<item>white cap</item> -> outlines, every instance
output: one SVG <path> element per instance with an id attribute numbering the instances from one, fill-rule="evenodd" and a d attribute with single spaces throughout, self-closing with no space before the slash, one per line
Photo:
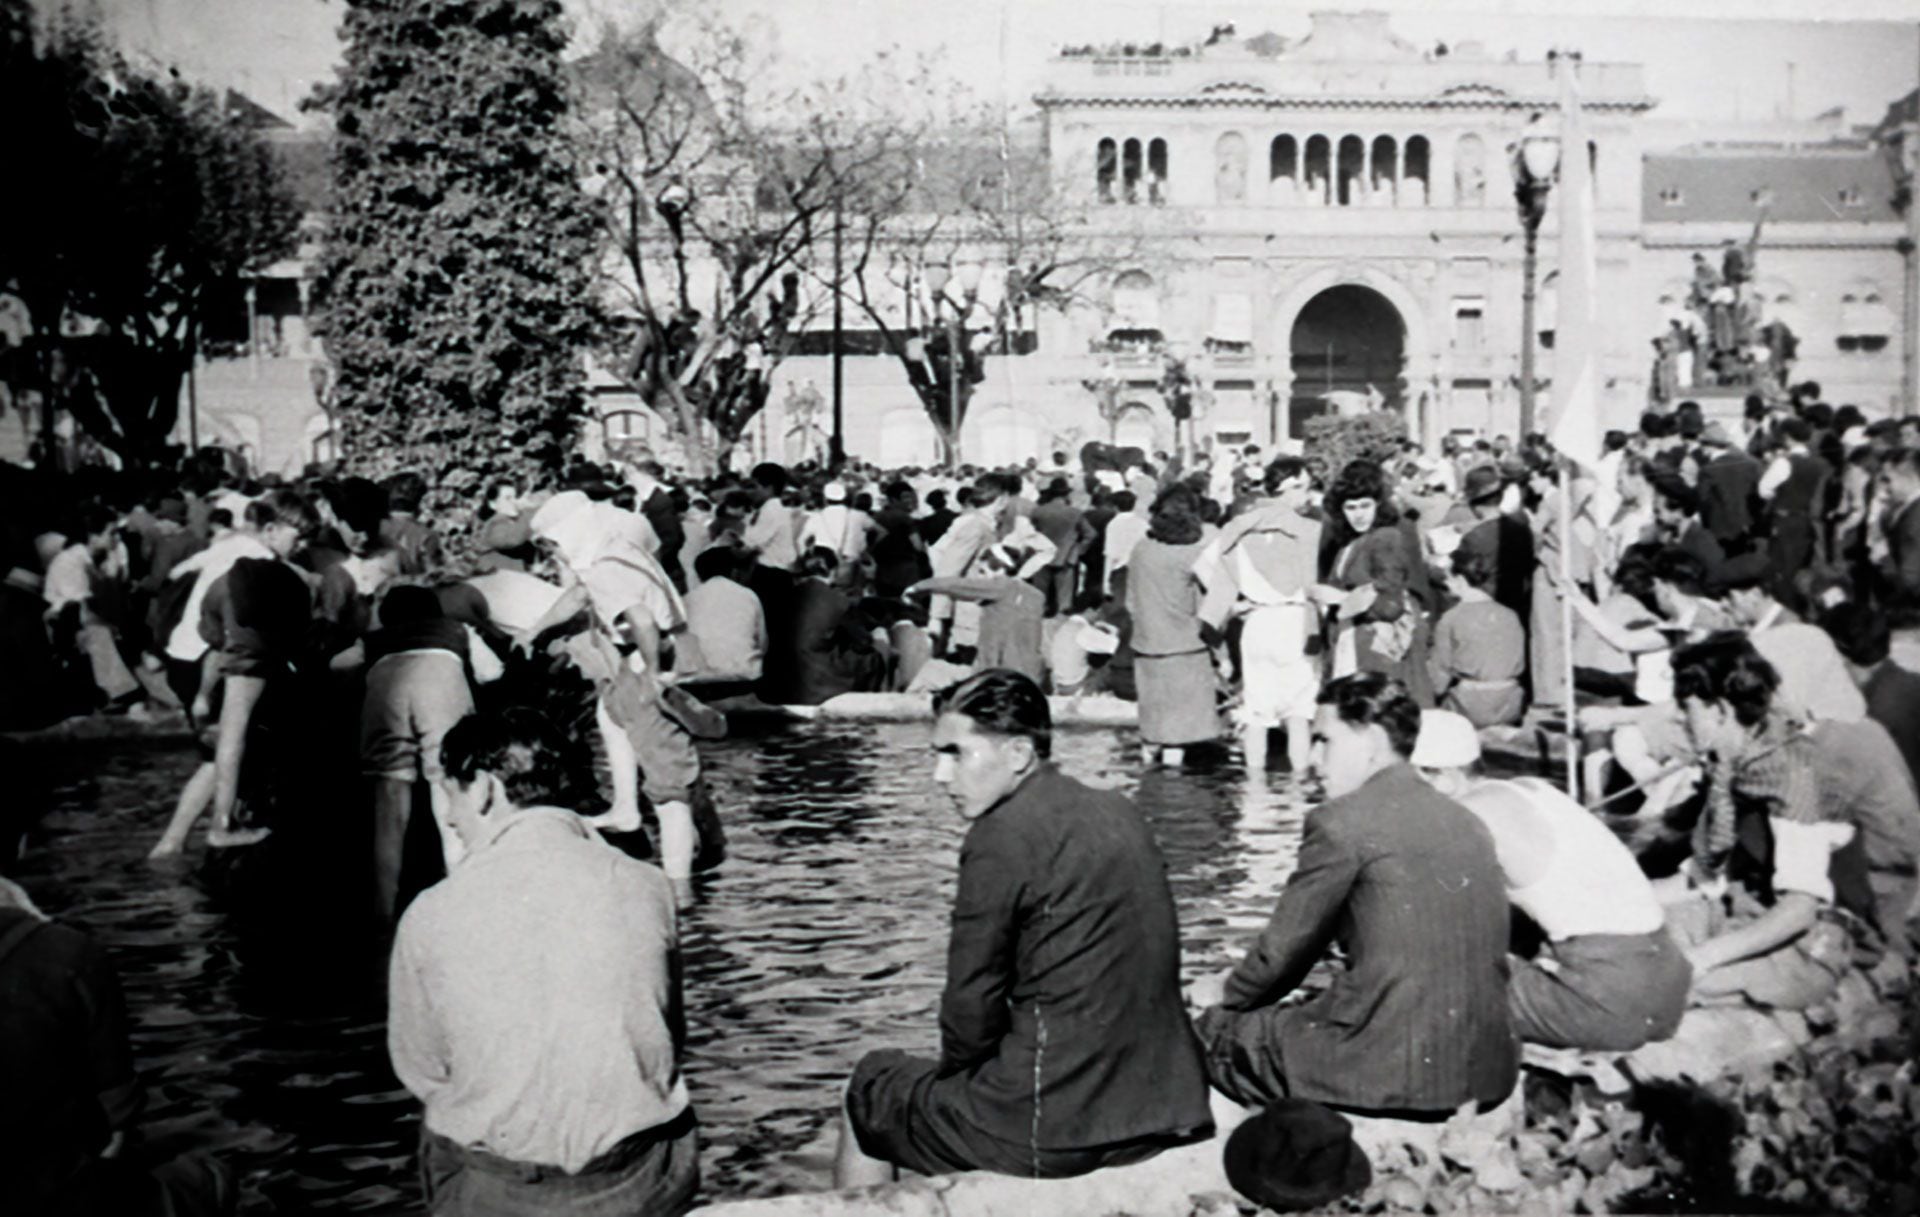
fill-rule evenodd
<path id="1" fill-rule="evenodd" d="M 1106 623 L 1091 623 L 1080 628 L 1076 634 L 1076 641 L 1084 650 L 1091 654 L 1111 655 L 1117 652 L 1120 641 L 1118 630 Z"/>
<path id="2" fill-rule="evenodd" d="M 847 500 L 847 488 L 839 481 L 827 482 L 823 489 L 823 495 L 826 502 L 833 503 L 841 503 Z"/>
<path id="3" fill-rule="evenodd" d="M 1410 760 L 1415 767 L 1431 769 L 1465 768 L 1479 760 L 1481 753 L 1480 742 L 1477 731 L 1471 722 L 1459 713 L 1443 710 L 1423 710 L 1417 740 Z"/>

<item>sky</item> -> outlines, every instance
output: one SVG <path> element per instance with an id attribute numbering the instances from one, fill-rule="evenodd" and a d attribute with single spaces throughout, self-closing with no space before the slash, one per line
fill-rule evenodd
<path id="1" fill-rule="evenodd" d="M 1375 0 L 1352 7 L 1387 11 L 1395 34 L 1417 45 L 1479 41 L 1495 56 L 1514 49 L 1524 58 L 1539 58 L 1552 46 L 1580 50 L 1589 61 L 1641 62 L 1661 120 L 1716 122 L 1810 116 L 1843 105 L 1851 122 L 1874 122 L 1890 102 L 1920 84 L 1920 0 L 1823 0 L 1820 22 L 1797 19 L 1813 6 L 1801 0 L 1552 0 Z M 1206 0 L 1019 0 L 686 0 L 718 13 L 756 39 L 776 71 L 793 74 L 792 82 L 841 76 L 888 48 L 937 56 L 985 100 L 1026 99 L 1039 88 L 1048 57 L 1065 43 L 1199 41 L 1215 23 L 1232 21 L 1243 37 L 1271 29 L 1289 37 L 1305 33 L 1314 4 L 1212 2 Z M 333 72 L 344 0 L 79 0 L 96 8 L 121 42 L 202 79 L 239 88 L 290 119 L 303 95 Z M 581 29 L 638 21 L 659 8 L 658 0 L 565 0 Z M 1680 20 L 1662 15 L 1677 9 L 1696 15 Z"/>

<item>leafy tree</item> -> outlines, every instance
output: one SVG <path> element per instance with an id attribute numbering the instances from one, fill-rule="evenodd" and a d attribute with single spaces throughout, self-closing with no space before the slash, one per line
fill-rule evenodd
<path id="1" fill-rule="evenodd" d="M 845 81 L 778 92 L 757 86 L 769 76 L 741 34 L 692 12 L 675 24 L 677 58 L 662 49 L 664 17 L 634 31 L 609 30 L 577 70 L 584 100 L 582 134 L 608 250 L 604 290 L 616 319 L 608 364 L 627 378 L 668 425 L 697 469 L 722 464 L 766 403 L 775 370 L 791 348 L 794 331 L 827 306 L 833 280 L 823 252 L 847 206 L 856 204 L 870 177 L 899 169 L 905 142 L 889 117 L 849 106 Z"/>
<path id="2" fill-rule="evenodd" d="M 318 100 L 335 118 L 334 185 L 316 285 L 317 326 L 333 363 L 345 461 L 356 471 L 377 476 L 412 468 L 430 478 L 428 510 L 449 527 L 464 525 L 490 477 L 505 474 L 537 480 L 557 472 L 581 421 L 584 403 L 584 353 L 596 335 L 590 276 L 595 224 L 568 138 L 569 96 L 560 59 L 565 43 L 560 0 L 348 0 L 343 67 Z"/>
<path id="3" fill-rule="evenodd" d="M 95 26 L 63 17 L 41 31 L 12 4 L 0 18 L 0 104 L 11 117 L 0 137 L 0 158 L 7 164 L 48 166 L 30 188 L 10 192 L 17 238 L 0 245 L 0 282 L 11 283 L 32 316 L 36 334 L 7 373 L 14 390 L 38 392 L 49 414 L 56 405 L 71 409 L 93 437 L 132 460 L 155 454 L 176 421 L 181 384 L 192 363 L 211 295 L 247 270 L 291 253 L 300 214 L 268 146 L 215 92 L 136 70 L 104 44 Z"/>

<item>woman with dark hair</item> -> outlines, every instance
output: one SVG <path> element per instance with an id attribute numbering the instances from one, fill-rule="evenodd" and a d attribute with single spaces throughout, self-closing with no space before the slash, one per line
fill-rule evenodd
<path id="1" fill-rule="evenodd" d="M 1857 951 L 1851 924 L 1877 925 L 1877 912 L 1858 828 L 1821 797 L 1811 738 L 1797 730 L 1774 705 L 1780 682 L 1775 670 L 1740 632 L 1722 631 L 1676 652 L 1673 685 L 1695 750 L 1708 760 L 1706 808 L 1693 829 L 1691 856 L 1677 879 L 1683 893 L 1668 917 L 1695 970 L 1694 1000 L 1743 1001 L 1780 1009 L 1803 1009 L 1828 998 Z"/>
<path id="2" fill-rule="evenodd" d="M 1427 659 L 1429 630 L 1422 595 L 1424 564 L 1415 544 L 1399 526 L 1399 512 L 1390 499 L 1385 471 L 1375 462 L 1355 459 L 1342 470 L 1327 494 L 1326 509 L 1334 554 L 1326 575 L 1327 587 L 1347 593 L 1339 598 L 1323 594 L 1323 607 L 1334 611 L 1332 676 L 1336 678 L 1362 671 L 1378 672 L 1401 680 L 1422 707 L 1432 707 L 1434 699 Z"/>
<path id="3" fill-rule="evenodd" d="M 1128 563 L 1126 603 L 1132 618 L 1141 736 L 1150 760 L 1156 755 L 1169 766 L 1181 763 L 1185 745 L 1211 741 L 1221 733 L 1216 706 L 1216 678 L 1210 651 L 1201 635 L 1199 614 L 1202 590 L 1192 571 L 1202 549 L 1202 521 L 1197 493 L 1187 484 L 1177 483 L 1159 494 L 1151 509 L 1147 536 L 1134 547 Z"/>

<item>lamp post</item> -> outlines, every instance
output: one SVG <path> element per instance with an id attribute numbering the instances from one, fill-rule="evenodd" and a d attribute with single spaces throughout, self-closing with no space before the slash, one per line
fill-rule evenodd
<path id="1" fill-rule="evenodd" d="M 1558 139 L 1547 130 L 1543 115 L 1536 113 L 1529 121 L 1527 129 L 1512 151 L 1511 165 L 1515 186 L 1514 193 L 1524 234 L 1523 257 L 1522 321 L 1523 331 L 1520 358 L 1520 443 L 1524 445 L 1535 428 L 1536 398 L 1535 354 L 1536 332 L 1535 316 L 1538 231 L 1545 215 L 1547 201 L 1558 166 L 1560 152 Z"/>
<path id="2" fill-rule="evenodd" d="M 952 265 L 933 263 L 920 272 L 927 285 L 933 312 L 928 328 L 945 332 L 945 369 L 948 397 L 947 421 L 952 430 L 946 459 L 950 465 L 955 458 L 962 422 L 962 378 L 967 375 L 965 320 L 977 301 L 984 266 L 977 261 L 960 261 Z M 946 291 L 950 282 L 958 282 L 963 298 L 955 301 Z"/>

